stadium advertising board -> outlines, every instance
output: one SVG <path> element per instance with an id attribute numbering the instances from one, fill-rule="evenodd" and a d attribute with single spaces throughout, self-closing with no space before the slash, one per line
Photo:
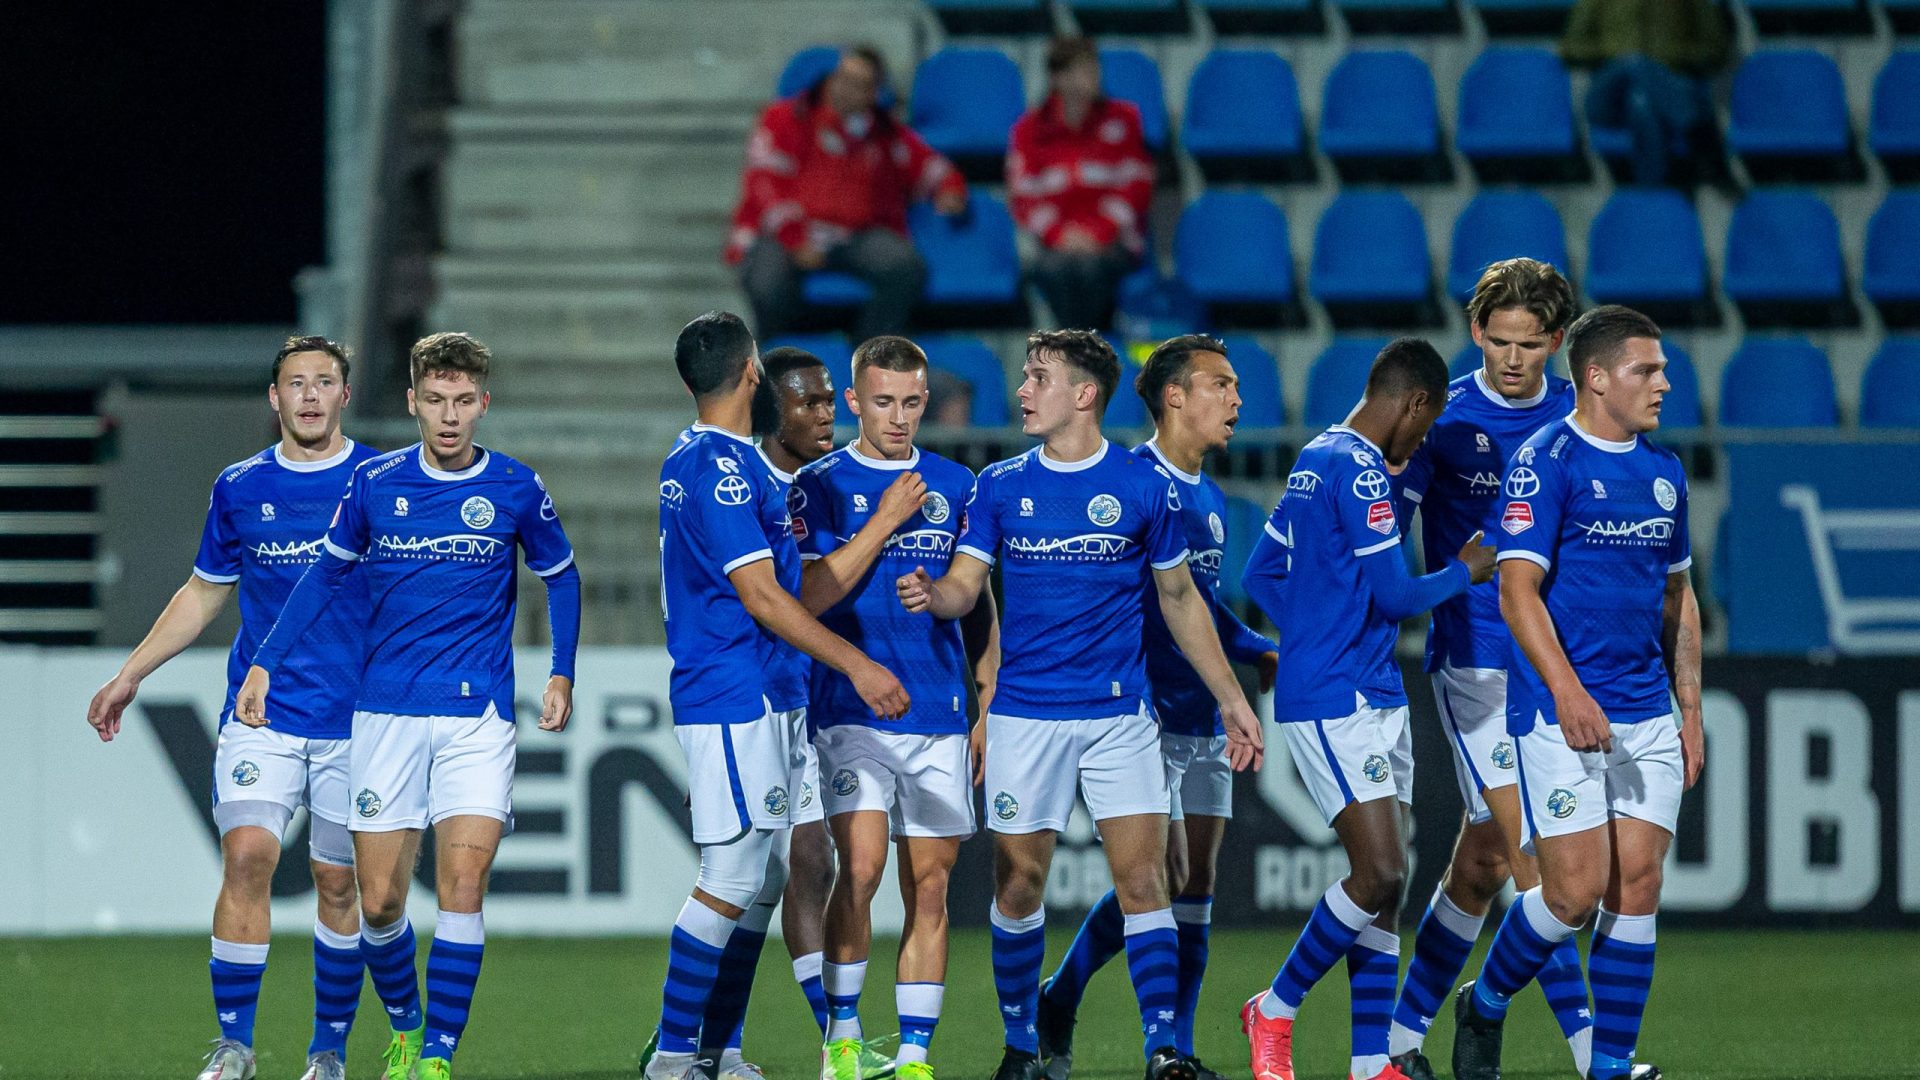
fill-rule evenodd
<path id="1" fill-rule="evenodd" d="M 1920 925 L 1920 662 L 1892 658 L 1826 664 L 1740 659 L 1707 662 L 1708 772 L 1684 805 L 1666 892 L 1666 919 L 1717 924 Z M 0 650 L 5 717 L 0 730 L 0 866 L 0 934 L 204 931 L 219 879 L 219 858 L 208 804 L 217 712 L 223 700 L 224 650 L 191 650 L 147 680 L 118 740 L 103 746 L 84 722 L 87 700 L 123 658 L 116 650 Z M 683 761 L 666 706 L 667 656 L 659 649 L 586 649 L 581 651 L 576 714 L 568 731 L 556 736 L 523 724 L 514 802 L 517 832 L 502 848 L 488 905 L 488 925 L 504 932 L 581 934 L 665 932 L 697 869 L 684 802 Z M 1345 863 L 1285 755 L 1284 741 L 1269 736 L 1266 769 L 1238 784 L 1221 869 L 1217 923 L 1298 922 Z M 1410 669 L 1417 765 L 1413 904 L 1429 894 L 1446 860 L 1461 807 L 1423 676 Z M 1048 895 L 1060 925 L 1108 888 L 1104 857 L 1082 812 L 1062 839 Z M 312 918 L 303 819 L 297 819 L 275 888 L 278 925 L 299 928 Z M 990 897 L 990 845 L 980 838 L 965 844 L 950 903 L 956 923 L 984 923 Z M 543 650 L 524 648 L 518 678 L 523 697 L 545 681 Z M 884 931 L 899 927 L 898 891 L 889 881 L 877 893 L 875 922 Z M 432 892 L 415 889 L 416 917 L 431 919 Z M 420 878 L 431 884 L 431 857 Z"/>

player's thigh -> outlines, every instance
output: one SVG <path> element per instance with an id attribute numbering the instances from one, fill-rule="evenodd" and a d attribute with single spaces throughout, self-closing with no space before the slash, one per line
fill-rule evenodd
<path id="1" fill-rule="evenodd" d="M 1180 834 L 1186 849 L 1187 874 L 1182 892 L 1187 895 L 1211 895 L 1217 880 L 1218 858 L 1229 818 L 1205 814 L 1189 814 L 1177 828 L 1170 829 L 1170 837 L 1176 833 Z"/>
<path id="2" fill-rule="evenodd" d="M 1618 914 L 1637 915 L 1654 913 L 1657 909 L 1663 877 L 1664 862 L 1672 840 L 1672 832 L 1658 825 L 1631 817 L 1615 816 L 1608 827 L 1614 866 L 1604 901 L 1608 910 Z"/>
<path id="3" fill-rule="evenodd" d="M 1291 722 L 1279 725 L 1299 775 L 1329 826 L 1349 805 L 1383 799 L 1399 799 L 1402 785 L 1396 775 L 1396 760 L 1406 753 L 1401 744 L 1406 732 L 1403 709 L 1401 719 L 1397 726 L 1382 716 L 1383 711 L 1362 706 L 1347 716 L 1322 720 Z"/>
<path id="4" fill-rule="evenodd" d="M 890 762 L 894 774 L 892 820 L 894 834 L 899 837 L 950 840 L 955 844 L 974 833 L 976 827 L 967 738 L 965 734 L 917 735 L 884 733 L 893 752 Z"/>
<path id="5" fill-rule="evenodd" d="M 892 750 L 883 732 L 861 725 L 845 724 L 822 728 L 815 740 L 823 788 L 822 801 L 829 820 L 854 813 L 873 812 L 890 816 L 895 802 L 897 779 Z"/>
<path id="6" fill-rule="evenodd" d="M 213 818 L 224 840 L 234 830 L 249 826 L 271 837 L 276 853 L 294 811 L 307 802 L 308 740 L 285 735 L 269 727 L 253 728 L 231 720 L 221 726 L 215 753 Z M 234 841 L 253 856 L 260 836 L 240 836 Z"/>
<path id="7" fill-rule="evenodd" d="M 455 817 L 486 817 L 500 823 L 503 833 L 512 832 L 512 788 L 517 752 L 517 729 L 490 706 L 480 717 L 432 717 L 434 733 L 427 794 L 430 824 L 437 825 Z"/>
<path id="8" fill-rule="evenodd" d="M 1484 795 L 1485 791 L 1511 787 L 1517 783 L 1516 763 L 1511 739 L 1506 730 L 1506 672 L 1498 669 L 1444 667 L 1432 675 L 1431 680 L 1442 729 L 1446 733 L 1462 798 L 1473 823 L 1488 821 L 1492 810 Z"/>
<path id="9" fill-rule="evenodd" d="M 1536 859 L 1522 848 L 1524 828 L 1518 780 L 1516 768 L 1515 784 L 1489 789 L 1484 794 L 1490 817 L 1489 822 L 1473 826 L 1473 830 L 1497 829 L 1505 854 L 1509 874 L 1517 890 L 1524 891 L 1539 883 Z"/>
<path id="10" fill-rule="evenodd" d="M 903 901 L 907 910 L 923 917 L 938 914 L 944 919 L 947 892 L 952 870 L 958 859 L 962 837 L 902 836 L 895 841 L 898 854 L 898 875 Z"/>
<path id="11" fill-rule="evenodd" d="M 892 830 L 890 816 L 886 811 L 871 808 L 837 813 L 827 819 L 839 861 L 842 876 L 839 883 L 852 890 L 863 900 L 869 900 L 883 874 L 889 853 Z"/>
<path id="12" fill-rule="evenodd" d="M 1535 857 L 1543 888 L 1560 915 L 1577 914 L 1581 908 L 1600 899 L 1610 874 L 1610 861 L 1603 754 L 1578 752 L 1568 747 L 1559 728 L 1536 721 L 1533 729 L 1515 739 L 1524 849 Z"/>
<path id="13" fill-rule="evenodd" d="M 1021 833 L 995 832 L 994 837 L 995 889 L 1002 913 L 1016 918 L 1024 917 L 1040 906 L 1058 835 L 1055 830 L 1041 830 Z"/>
<path id="14" fill-rule="evenodd" d="M 375 832 L 355 831 L 352 835 L 354 845 L 355 873 L 364 909 L 370 912 L 385 909 L 395 912 L 402 910 L 419 855 L 421 830 L 397 829 Z"/>
<path id="15" fill-rule="evenodd" d="M 1081 791 L 1096 824 L 1111 818 L 1149 816 L 1163 819 L 1151 849 L 1156 865 L 1164 855 L 1165 836 L 1164 820 L 1169 809 L 1166 768 L 1157 724 L 1143 708 L 1136 713 L 1108 718 L 1072 722 L 1082 730 L 1077 764 Z"/>
<path id="16" fill-rule="evenodd" d="M 429 823 L 428 786 L 433 754 L 434 729 L 430 718 L 369 712 L 355 712 L 349 748 L 348 786 L 351 790 L 348 826 L 354 832 L 420 831 Z M 362 847 L 356 838 L 355 852 L 358 859 Z"/>
<path id="17" fill-rule="evenodd" d="M 1081 745 L 1084 734 L 1079 721 L 1030 719 L 989 713 L 987 720 L 985 784 L 989 828 L 996 833 L 1009 835 L 1059 831 L 1065 828 L 1073 808 Z"/>

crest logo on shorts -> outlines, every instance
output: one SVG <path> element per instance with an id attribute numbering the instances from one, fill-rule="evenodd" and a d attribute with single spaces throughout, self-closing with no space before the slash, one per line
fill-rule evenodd
<path id="1" fill-rule="evenodd" d="M 1656 478 L 1653 485 L 1653 490 L 1656 501 L 1663 510 L 1672 511 L 1677 503 L 1677 493 L 1673 484 L 1664 478 Z"/>
<path id="2" fill-rule="evenodd" d="M 1377 784 L 1386 782 L 1389 777 L 1390 771 L 1388 763 L 1382 755 L 1372 754 L 1367 757 L 1363 763 L 1361 770 L 1366 779 L 1373 783 Z"/>
<path id="3" fill-rule="evenodd" d="M 851 796 L 858 790 L 859 784 L 858 777 L 852 770 L 842 768 L 833 775 L 831 782 L 833 792 L 838 796 L 845 797 Z"/>
<path id="4" fill-rule="evenodd" d="M 768 789 L 763 801 L 766 811 L 776 816 L 782 816 L 786 814 L 788 807 L 788 793 L 784 787 L 776 785 Z"/>
<path id="5" fill-rule="evenodd" d="M 998 819 L 1004 821 L 1011 821 L 1018 815 L 1020 807 L 1016 798 L 1008 792 L 1003 790 L 996 793 L 993 799 L 993 810 Z"/>
<path id="6" fill-rule="evenodd" d="M 1216 544 L 1225 544 L 1225 532 L 1223 523 L 1218 513 L 1209 513 L 1208 520 L 1211 535 Z"/>
<path id="7" fill-rule="evenodd" d="M 242 760 L 233 768 L 232 777 L 235 784 L 242 786 L 249 786 L 257 782 L 260 777 L 260 769 L 255 763 L 249 760 Z"/>
<path id="8" fill-rule="evenodd" d="M 799 808 L 803 810 L 813 805 L 815 797 L 815 793 L 810 783 L 803 782 L 801 790 L 801 794 Z"/>
<path id="9" fill-rule="evenodd" d="M 1108 494 L 1103 493 L 1090 500 L 1087 507 L 1087 515 L 1090 521 L 1098 526 L 1107 527 L 1115 525 L 1122 517 L 1122 506 L 1116 498 Z"/>
<path id="10" fill-rule="evenodd" d="M 485 528 L 495 520 L 495 507 L 486 497 L 474 496 L 463 502 L 460 513 L 462 520 L 471 528 Z"/>
<path id="11" fill-rule="evenodd" d="M 943 524 L 950 518 L 950 506 L 946 498 L 938 492 L 928 492 L 922 510 L 924 517 L 929 524 Z"/>
<path id="12" fill-rule="evenodd" d="M 381 812 L 383 805 L 381 798 L 370 789 L 362 788 L 354 799 L 358 815 L 364 818 L 372 818 Z"/>
<path id="13" fill-rule="evenodd" d="M 1549 794 L 1546 804 L 1549 813 L 1556 819 L 1564 819 L 1572 815 L 1576 811 L 1578 803 L 1577 796 L 1569 790 L 1564 788 L 1555 788 Z"/>
<path id="14" fill-rule="evenodd" d="M 1505 741 L 1496 744 L 1491 751 L 1491 759 L 1497 768 L 1504 770 L 1512 770 L 1515 766 L 1515 759 L 1512 744 Z"/>

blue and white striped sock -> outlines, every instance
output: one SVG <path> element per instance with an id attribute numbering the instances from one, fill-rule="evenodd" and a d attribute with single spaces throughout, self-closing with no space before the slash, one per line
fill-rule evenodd
<path id="1" fill-rule="evenodd" d="M 1175 1026 L 1175 1048 L 1183 1055 L 1192 1056 L 1194 1052 L 1193 1033 L 1197 1008 L 1209 955 L 1209 939 L 1213 897 L 1176 897 L 1172 906 L 1178 941 L 1178 996 Z"/>
<path id="2" fill-rule="evenodd" d="M 944 998 L 944 984 L 936 982 L 896 983 L 896 1004 L 900 1027 L 900 1045 L 895 1058 L 897 1065 L 928 1061 L 930 1044 L 941 1014 Z"/>
<path id="3" fill-rule="evenodd" d="M 1576 938 L 1571 937 L 1556 946 L 1536 978 L 1560 1027 L 1574 1054 L 1578 1070 L 1583 1077 L 1589 1071 L 1591 1032 L 1593 1023 L 1585 974 L 1582 968 Z"/>
<path id="4" fill-rule="evenodd" d="M 1039 991 L 1039 975 L 1045 952 L 1044 906 L 1027 916 L 1017 918 L 1003 914 L 995 901 L 990 907 L 993 970 L 997 996 L 1003 1020 L 1006 1047 L 1037 1054 L 1038 1046 L 1035 1022 Z"/>
<path id="5" fill-rule="evenodd" d="M 437 912 L 434 936 L 430 947 L 426 975 L 427 995 L 422 1057 L 451 1059 L 467 1025 L 483 960 L 485 937 L 484 918 L 480 912 L 460 913 L 441 910 Z"/>
<path id="6" fill-rule="evenodd" d="M 1351 950 L 1361 931 L 1378 915 L 1364 911 L 1347 895 L 1341 882 L 1335 882 L 1316 904 L 1306 925 L 1274 979 L 1270 992 L 1260 1000 L 1261 1014 L 1269 1018 L 1294 1018 L 1308 990 Z"/>
<path id="7" fill-rule="evenodd" d="M 339 934 L 317 921 L 313 931 L 315 1017 L 309 1056 L 331 1051 L 345 1062 L 348 1037 L 356 1012 L 364 980 L 365 965 L 357 934 Z"/>
<path id="8" fill-rule="evenodd" d="M 1601 909 L 1597 919 L 1589 957 L 1589 973 L 1595 1004 L 1591 1072 L 1594 1080 L 1611 1080 L 1629 1075 L 1654 972 L 1656 944 L 1655 915 L 1621 915 Z"/>
<path id="9" fill-rule="evenodd" d="M 1414 953 L 1396 1006 L 1390 1036 L 1390 1054 L 1397 1056 L 1420 1048 L 1433 1020 L 1462 972 L 1483 925 L 1485 916 L 1470 916 L 1451 901 L 1438 886 L 1419 925 L 1414 944 Z"/>
<path id="10" fill-rule="evenodd" d="M 1506 914 L 1485 959 L 1474 989 L 1476 1003 L 1481 1015 L 1494 1020 L 1505 1018 L 1512 996 L 1535 978 L 1558 944 L 1571 938 L 1577 930 L 1560 922 L 1547 907 L 1540 887 L 1535 887 L 1520 896 Z"/>
<path id="11" fill-rule="evenodd" d="M 862 960 L 844 964 L 829 962 L 824 965 L 823 980 L 829 1011 L 829 1024 L 826 1037 L 829 1042 L 842 1039 L 863 1039 L 863 1032 L 858 1013 L 859 1001 L 868 964 Z"/>
<path id="12" fill-rule="evenodd" d="M 403 915 L 397 922 L 384 926 L 375 926 L 362 920 L 361 951 L 367 970 L 393 1030 L 397 1032 L 418 1030 L 423 1023 L 416 959 L 416 937 L 409 920 Z"/>
<path id="13" fill-rule="evenodd" d="M 230 942 L 214 937 L 211 941 L 210 975 L 216 1014 L 222 1038 L 236 1041 L 250 1047 L 253 1043 L 256 1014 L 261 983 L 266 967 L 269 945 Z"/>
<path id="14" fill-rule="evenodd" d="M 1049 1000 L 1068 1009 L 1077 1009 L 1092 975 L 1124 949 L 1124 922 L 1115 891 L 1109 890 L 1089 911 L 1083 920 L 1067 952 L 1062 958 L 1046 989 Z"/>
<path id="15" fill-rule="evenodd" d="M 769 903 L 757 902 L 745 910 L 728 939 L 703 1019 L 700 1040 L 703 1049 L 739 1050 L 742 1044 L 744 1024 L 759 960 L 777 901 Z"/>
<path id="16" fill-rule="evenodd" d="M 669 941 L 668 967 L 663 991 L 659 1052 L 673 1054 L 696 1053 L 703 1018 L 711 998 L 724 951 L 737 923 L 690 896 L 677 916 Z"/>
<path id="17" fill-rule="evenodd" d="M 1170 907 L 1124 916 L 1124 941 L 1129 971 L 1135 990 L 1141 1018 L 1144 1056 L 1150 1057 L 1154 1050 L 1174 1044 L 1179 995 L 1179 948 L 1175 921 Z"/>
<path id="18" fill-rule="evenodd" d="M 1346 957 L 1350 989 L 1351 1051 L 1350 1077 L 1366 1080 L 1383 1072 L 1389 1061 L 1389 1033 L 1398 981 L 1400 940 L 1397 935 L 1378 926 L 1370 925 L 1361 931 Z"/>
<path id="19" fill-rule="evenodd" d="M 822 976 L 824 961 L 823 952 L 815 951 L 793 959 L 792 964 L 794 977 L 804 994 L 818 1026 L 824 1038 L 828 1022 L 828 1009 Z"/>

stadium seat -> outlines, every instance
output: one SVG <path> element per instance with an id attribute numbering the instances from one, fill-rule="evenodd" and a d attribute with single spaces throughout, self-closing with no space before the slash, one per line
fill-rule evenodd
<path id="1" fill-rule="evenodd" d="M 1332 0 L 1332 5 L 1341 11 L 1351 31 L 1358 34 L 1377 33 L 1401 34 L 1450 32 L 1460 29 L 1459 15 L 1453 0 Z"/>
<path id="2" fill-rule="evenodd" d="M 1865 293 L 1880 311 L 1883 321 L 1890 326 L 1905 327 L 1920 325 L 1920 192 L 1893 191 L 1868 221 L 1865 243 L 1863 283 Z"/>
<path id="3" fill-rule="evenodd" d="M 1910 183 L 1920 179 L 1920 51 L 1903 51 L 1892 54 L 1875 79 L 1869 128 L 1869 144 L 1895 182 Z M 1912 10 L 1920 18 L 1920 0 L 1916 0 Z"/>
<path id="4" fill-rule="evenodd" d="M 1865 0 L 1745 0 L 1744 5 L 1761 35 L 1870 33 L 1873 27 Z"/>
<path id="5" fill-rule="evenodd" d="M 1336 327 L 1430 325 L 1440 315 L 1431 295 L 1432 277 L 1425 229 L 1417 209 L 1398 192 L 1347 192 L 1337 196 L 1324 212 L 1316 228 L 1309 282 L 1310 291 L 1326 308 Z"/>
<path id="6" fill-rule="evenodd" d="M 793 55 L 777 80 L 775 94 L 776 98 L 787 98 L 803 92 L 832 72 L 838 64 L 841 50 L 837 46 L 825 45 L 816 45 L 801 50 Z"/>
<path id="7" fill-rule="evenodd" d="M 1121 369 L 1118 387 L 1108 405 L 1104 418 L 1104 425 L 1110 429 L 1141 429 L 1149 426 L 1150 418 L 1143 401 L 1133 389 L 1134 380 L 1145 359 L 1157 342 L 1128 342 L 1110 334 L 1102 333 L 1103 337 L 1112 345 L 1119 356 Z"/>
<path id="8" fill-rule="evenodd" d="M 1326 28 L 1319 0 L 1197 0 L 1197 6 L 1207 13 L 1217 35 L 1321 34 Z"/>
<path id="9" fill-rule="evenodd" d="M 1169 120 L 1165 100 L 1162 75 L 1158 64 L 1145 53 L 1129 48 L 1102 48 L 1100 52 L 1102 71 L 1102 92 L 1111 98 L 1132 103 L 1140 110 L 1143 139 L 1152 154 L 1159 155 L 1168 151 Z"/>
<path id="10" fill-rule="evenodd" d="M 1475 0 L 1474 5 L 1490 35 L 1560 36 L 1576 0 Z"/>
<path id="11" fill-rule="evenodd" d="M 1333 161 L 1346 182 L 1436 182 L 1451 179 L 1451 171 L 1442 145 L 1433 78 L 1425 63 L 1410 52 L 1399 50 L 1356 50 L 1343 57 L 1328 74 L 1323 93 L 1319 146 Z"/>
<path id="12" fill-rule="evenodd" d="M 927 335 L 918 340 L 932 367 L 951 373 L 966 382 L 971 389 L 970 423 L 976 426 L 1002 426 L 1008 422 L 1009 414 L 1005 370 L 998 356 L 978 339 L 960 335 Z"/>
<path id="13" fill-rule="evenodd" d="M 1270 509 L 1243 497 L 1228 495 L 1226 500 L 1227 512 L 1227 540 L 1222 552 L 1223 563 L 1220 584 L 1222 593 L 1232 603 L 1243 606 L 1247 598 L 1241 583 L 1242 572 L 1264 530 L 1265 524 L 1270 515 Z"/>
<path id="14" fill-rule="evenodd" d="M 1827 55 L 1810 49 L 1758 50 L 1743 61 L 1733 78 L 1728 143 L 1757 182 L 1859 179 L 1862 175 L 1853 143 L 1844 84 L 1838 67 Z"/>
<path id="15" fill-rule="evenodd" d="M 1889 337 L 1872 359 L 1864 375 L 1861 390 L 1860 420 L 1861 426 L 1920 428 L 1920 339 L 1908 337 Z"/>
<path id="16" fill-rule="evenodd" d="M 969 325 L 1019 325 L 1026 317 L 1020 289 L 1021 273 L 1012 218 L 1005 205 L 995 197 L 977 189 L 969 194 L 967 212 L 953 219 L 939 215 L 929 203 L 918 203 L 908 210 L 909 233 L 928 268 L 922 304 L 937 318 Z"/>
<path id="17" fill-rule="evenodd" d="M 1724 276 L 1724 290 L 1739 306 L 1750 327 L 1850 325 L 1858 320 L 1848 295 L 1837 223 L 1830 209 L 1816 196 L 1799 192 L 1754 191 L 1735 208 L 1728 232 Z"/>
<path id="18" fill-rule="evenodd" d="M 1839 422 L 1831 367 L 1827 355 L 1803 338 L 1763 338 L 1746 340 L 1724 367 L 1719 402 L 1721 426 L 1754 428 L 1833 427 Z"/>
<path id="19" fill-rule="evenodd" d="M 1708 274 L 1700 221 L 1691 203 L 1677 191 L 1625 188 L 1614 193 L 1590 223 L 1585 281 L 1587 294 L 1600 303 L 1621 303 L 1640 308 L 1665 326 L 1710 323 L 1717 318 L 1708 296 Z"/>
<path id="20" fill-rule="evenodd" d="M 1483 182 L 1581 180 L 1589 176 L 1576 134 L 1571 87 L 1566 68 L 1554 53 L 1542 48 L 1488 48 L 1461 76 L 1456 143 Z"/>
<path id="21" fill-rule="evenodd" d="M 802 298 L 806 305 L 815 308 L 859 308 L 872 299 L 872 290 L 865 281 L 851 274 L 823 270 L 807 273 L 802 282 Z"/>
<path id="22" fill-rule="evenodd" d="M 1010 130 L 1025 109 L 1025 95 L 1019 70 L 1011 58 L 996 49 L 945 47 L 923 61 L 915 74 L 909 124 L 935 149 L 949 156 L 969 179 L 996 180 L 1004 176 L 1004 162 Z"/>
<path id="23" fill-rule="evenodd" d="M 1671 386 L 1663 400 L 1661 423 L 1663 428 L 1698 428 L 1705 425 L 1696 369 L 1688 352 L 1670 337 L 1661 341 L 1662 350 L 1668 361 L 1665 374 Z"/>
<path id="24" fill-rule="evenodd" d="M 1227 335 L 1222 340 L 1239 381 L 1239 392 L 1242 399 L 1238 425 L 1239 429 L 1278 428 L 1285 424 L 1285 409 L 1282 378 L 1277 359 L 1253 338 L 1246 335 Z"/>
<path id="25" fill-rule="evenodd" d="M 950 34 L 966 34 L 1044 33 L 1052 27 L 1048 0 L 928 0 L 929 5 Z"/>
<path id="26" fill-rule="evenodd" d="M 1457 379 L 1484 367 L 1485 360 L 1483 350 L 1469 338 L 1466 344 L 1453 355 L 1448 364 L 1449 375 L 1450 379 Z"/>
<path id="27" fill-rule="evenodd" d="M 1308 373 L 1307 391 L 1303 409 L 1303 421 L 1308 427 L 1318 430 L 1342 422 L 1364 394 L 1367 376 L 1373 361 L 1388 342 L 1385 338 L 1336 338 L 1315 360 Z"/>
<path id="28" fill-rule="evenodd" d="M 1214 49 L 1196 64 L 1190 81 L 1183 120 L 1182 143 L 1209 181 L 1311 180 L 1314 170 L 1307 146 L 1297 85 L 1291 66 L 1274 51 L 1256 49 Z"/>
<path id="29" fill-rule="evenodd" d="M 856 421 L 838 391 L 851 385 L 852 347 L 845 335 L 836 333 L 787 335 L 760 342 L 762 355 L 776 348 L 789 347 L 799 348 L 820 358 L 826 365 L 835 389 L 835 422 L 837 426 L 853 426 Z"/>
<path id="30" fill-rule="evenodd" d="M 1562 220 L 1554 206 L 1541 195 L 1526 191 L 1484 191 L 1470 201 L 1455 221 L 1447 271 L 1447 292 L 1454 300 L 1463 303 L 1470 298 L 1483 268 L 1494 262 L 1522 256 L 1546 261 L 1570 276 L 1569 261 Z"/>
<path id="31" fill-rule="evenodd" d="M 1297 300 L 1288 223 L 1283 211 L 1263 196 L 1252 192 L 1209 191 L 1187 206 L 1176 227 L 1174 249 L 1176 278 L 1224 325 L 1276 325 L 1290 320 Z"/>
<path id="32" fill-rule="evenodd" d="M 1142 33 L 1186 33 L 1190 28 L 1182 0 L 1068 0 L 1068 5 L 1083 32 L 1090 35 Z"/>

